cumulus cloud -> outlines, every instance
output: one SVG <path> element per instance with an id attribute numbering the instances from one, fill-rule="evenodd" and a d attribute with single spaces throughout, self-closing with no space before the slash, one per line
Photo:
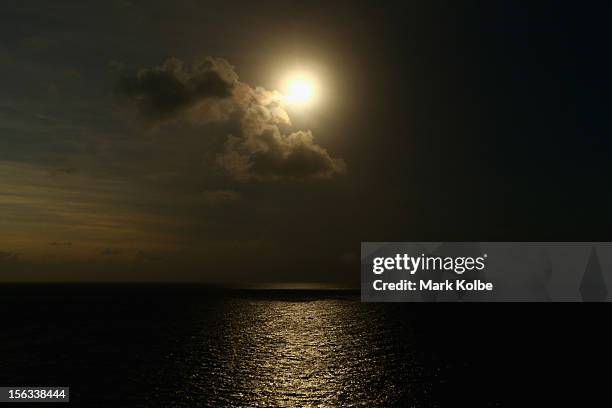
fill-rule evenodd
<path id="1" fill-rule="evenodd" d="M 237 180 L 246 181 L 251 179 L 260 180 L 317 178 L 326 178 L 345 171 L 345 164 L 343 160 L 332 158 L 326 150 L 315 143 L 311 131 L 298 131 L 285 136 L 274 126 L 259 133 L 247 134 L 241 138 L 230 136 L 225 144 L 225 151 L 218 156 L 218 163 L 228 170 Z"/>
<path id="2" fill-rule="evenodd" d="M 146 120 L 155 121 L 173 118 L 209 99 L 218 99 L 229 98 L 232 94 L 237 78 L 232 67 L 225 60 L 219 59 L 207 58 L 196 64 L 190 69 L 185 68 L 183 62 L 174 57 L 165 61 L 161 66 L 149 69 L 142 69 L 134 73 L 124 73 L 118 81 L 119 91 L 136 102 L 140 112 Z"/>
<path id="3" fill-rule="evenodd" d="M 203 125 L 213 121 L 236 122 L 238 130 L 229 135 L 222 152 L 216 154 L 216 163 L 238 181 L 259 181 L 289 179 L 325 178 L 347 171 L 343 160 L 331 156 L 326 149 L 315 143 L 312 133 L 307 130 L 285 133 L 284 129 L 291 127 L 291 120 L 283 104 L 283 95 L 278 92 L 252 86 L 240 81 L 233 67 L 223 59 L 208 57 L 202 62 L 196 64 L 190 69 L 186 69 L 180 60 L 173 58 L 152 69 L 144 69 L 132 74 L 123 75 L 119 82 L 121 92 L 136 103 L 143 118 L 150 121 L 185 120 L 193 124 Z"/>

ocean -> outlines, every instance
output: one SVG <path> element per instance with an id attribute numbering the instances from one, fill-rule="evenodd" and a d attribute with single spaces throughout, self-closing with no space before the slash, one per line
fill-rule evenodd
<path id="1" fill-rule="evenodd" d="M 507 312 L 487 321 L 493 314 L 483 315 L 482 308 L 496 305 L 430 304 L 361 304 L 358 292 L 339 290 L 221 290 L 200 285 L 128 284 L 0 284 L 3 332 L 0 342 L 0 386 L 70 386 L 71 406 L 102 407 L 395 407 L 501 406 L 516 387 L 517 352 L 513 352 L 523 336 L 516 331 L 517 325 L 503 318 L 516 314 Z"/>

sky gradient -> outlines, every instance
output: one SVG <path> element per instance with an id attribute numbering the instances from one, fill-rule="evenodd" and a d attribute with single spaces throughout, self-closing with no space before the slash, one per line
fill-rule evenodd
<path id="1" fill-rule="evenodd" d="M 140 281 L 329 282 L 346 285 L 357 284 L 360 241 L 609 240 L 611 196 L 606 181 L 610 175 L 610 106 L 603 90 L 609 83 L 610 61 L 605 52 L 610 32 L 605 6 L 575 9 L 568 3 L 529 5 L 518 2 L 464 2 L 461 7 L 449 1 L 384 3 L 338 2 L 170 2 L 121 0 L 104 2 L 8 1 L 0 18 L 0 178 L 0 281 Z M 303 69 L 317 77 L 320 100 L 311 107 L 283 106 L 277 100 L 287 73 Z"/>

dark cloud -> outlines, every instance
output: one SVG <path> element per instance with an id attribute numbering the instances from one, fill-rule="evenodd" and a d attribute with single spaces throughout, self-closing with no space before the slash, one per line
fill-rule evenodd
<path id="1" fill-rule="evenodd" d="M 226 98 L 231 96 L 237 79 L 233 69 L 225 60 L 208 57 L 202 61 L 194 64 L 190 70 L 185 69 L 183 62 L 175 58 L 168 59 L 161 66 L 150 69 L 142 69 L 135 73 L 124 73 L 118 81 L 118 88 L 120 92 L 137 103 L 140 112 L 146 120 L 157 121 L 172 118 L 188 109 L 209 98 Z"/>
<path id="2" fill-rule="evenodd" d="M 185 70 L 182 62 L 176 59 L 167 60 L 161 67 L 140 70 L 137 74 L 123 76 L 118 83 L 124 94 L 136 101 L 143 118 L 150 120 L 181 119 L 200 126 L 215 121 L 232 122 L 234 131 L 224 145 L 224 150 L 216 155 L 216 163 L 238 181 L 258 181 L 288 179 L 327 178 L 346 171 L 346 165 L 342 159 L 333 158 L 326 149 L 316 144 L 312 133 L 307 130 L 284 134 L 283 129 L 291 126 L 290 117 L 284 106 L 283 95 L 276 91 L 270 91 L 260 87 L 253 87 L 240 81 L 232 66 L 223 59 L 208 57 L 203 63 L 197 64 L 189 71 Z"/>

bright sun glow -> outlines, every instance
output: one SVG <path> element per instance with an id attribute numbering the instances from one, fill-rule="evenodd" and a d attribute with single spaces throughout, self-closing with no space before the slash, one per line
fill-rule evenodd
<path id="1" fill-rule="evenodd" d="M 314 87 L 312 81 L 304 77 L 294 77 L 287 82 L 287 89 L 285 97 L 285 101 L 289 103 L 298 103 L 303 104 L 309 102 L 313 99 L 314 91 Z"/>

